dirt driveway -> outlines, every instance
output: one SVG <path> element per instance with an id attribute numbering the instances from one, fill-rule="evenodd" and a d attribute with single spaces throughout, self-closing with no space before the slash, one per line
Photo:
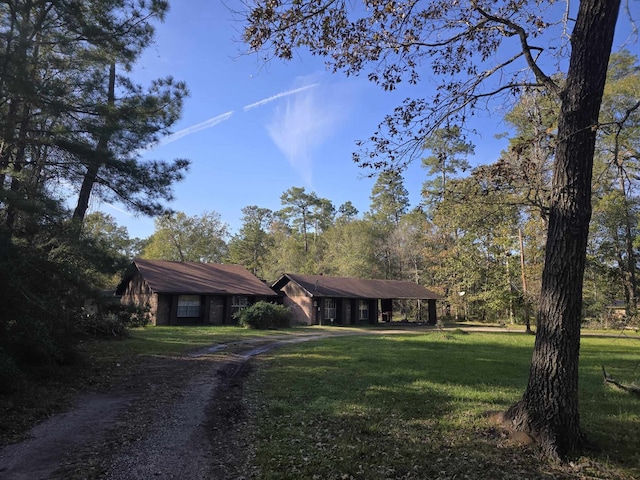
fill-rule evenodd
<path id="1" fill-rule="evenodd" d="M 79 396 L 73 409 L 44 421 L 31 430 L 27 440 L 0 449 L 0 480 L 68 479 L 91 479 L 104 478 L 114 480 L 155 479 L 234 479 L 251 477 L 249 462 L 251 451 L 249 437 L 251 426 L 241 403 L 243 380 L 251 367 L 249 360 L 255 356 L 286 344 L 307 341 L 346 333 L 321 332 L 312 334 L 287 335 L 214 347 L 180 357 L 153 357 L 145 360 L 144 374 L 132 377 L 116 391 L 99 394 L 86 394 Z"/>

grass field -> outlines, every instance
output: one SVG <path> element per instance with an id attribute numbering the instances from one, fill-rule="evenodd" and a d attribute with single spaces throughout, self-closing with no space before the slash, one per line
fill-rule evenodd
<path id="1" fill-rule="evenodd" d="M 295 328 L 283 330 L 255 330 L 232 326 L 173 326 L 169 327 L 159 326 L 133 329 L 127 339 L 104 342 L 89 342 L 85 348 L 85 353 L 89 349 L 91 354 L 96 354 L 102 357 L 106 355 L 118 356 L 137 355 L 176 355 L 217 344 L 224 344 L 236 342 L 251 338 L 279 335 L 286 335 L 300 330 Z"/>
<path id="2" fill-rule="evenodd" d="M 629 384 L 640 379 L 640 337 L 582 337 L 580 399 L 583 428 L 600 449 L 564 465 L 551 464 L 537 455 L 534 447 L 516 445 L 500 427 L 490 424 L 484 413 L 503 410 L 519 398 L 525 386 L 534 338 L 521 332 L 491 334 L 483 332 L 433 331 L 341 337 L 284 347 L 252 360 L 255 367 L 245 383 L 244 401 L 253 430 L 254 461 L 258 479 L 536 479 L 540 478 L 623 479 L 640 478 L 640 398 L 604 385 L 601 367 L 622 383 Z M 230 327 L 156 327 L 135 330 L 126 340 L 86 341 L 81 350 L 88 361 L 58 371 L 30 384 L 19 397 L 0 397 L 0 444 L 15 440 L 34 422 L 64 408 L 73 394 L 81 390 L 113 388 L 126 378 L 144 372 L 142 359 L 157 356 L 172 356 L 218 344 L 232 344 L 263 336 L 314 333 L 324 328 L 312 327 L 279 331 L 259 331 Z M 362 333 L 364 329 L 345 329 Z"/>
<path id="3" fill-rule="evenodd" d="M 501 429 L 489 423 L 484 412 L 505 409 L 519 398 L 526 383 L 534 337 L 521 334 L 498 334 L 450 332 L 434 332 L 422 335 L 391 335 L 336 338 L 283 349 L 258 360 L 259 366 L 248 386 L 248 406 L 258 421 L 254 442 L 258 479 L 421 479 L 484 478 L 488 479 L 527 478 L 640 478 L 640 399 L 603 385 L 601 366 L 620 381 L 630 383 L 640 377 L 640 342 L 636 339 L 586 337 L 582 342 L 580 397 L 583 428 L 601 450 L 563 465 L 550 464 L 537 456 L 535 448 L 515 445 Z"/>

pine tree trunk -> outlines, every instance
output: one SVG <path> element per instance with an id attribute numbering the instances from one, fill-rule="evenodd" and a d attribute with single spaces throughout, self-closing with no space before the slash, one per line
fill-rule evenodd
<path id="1" fill-rule="evenodd" d="M 105 118 L 106 131 L 101 134 L 96 147 L 96 157 L 89 160 L 87 168 L 79 194 L 77 203 L 73 215 L 73 221 L 77 224 L 82 224 L 87 211 L 92 190 L 95 183 L 98 177 L 98 173 L 105 161 L 98 156 L 108 153 L 108 144 L 112 135 L 111 131 L 114 122 L 112 109 L 115 107 L 115 91 L 116 69 L 115 63 L 111 63 L 109 73 L 107 100 L 107 112 Z"/>
<path id="2" fill-rule="evenodd" d="M 571 40 L 572 50 L 566 83 L 562 93 L 562 105 L 559 118 L 558 141 L 554 170 L 545 263 L 542 280 L 541 300 L 536 339 L 530 370 L 528 385 L 522 399 L 505 413 L 505 418 L 511 421 L 516 429 L 530 433 L 549 455 L 563 457 L 579 449 L 583 440 L 578 411 L 578 368 L 583 277 L 586 258 L 586 246 L 591 214 L 591 183 L 596 130 L 608 63 L 620 4 L 620 0 L 582 0 Z"/>

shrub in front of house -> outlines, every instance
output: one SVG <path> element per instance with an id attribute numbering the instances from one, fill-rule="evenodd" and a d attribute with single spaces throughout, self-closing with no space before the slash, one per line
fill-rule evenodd
<path id="1" fill-rule="evenodd" d="M 77 325 L 79 334 L 84 336 L 101 337 L 125 337 L 128 333 L 128 329 L 132 328 L 145 326 L 150 323 L 149 308 L 145 309 L 130 305 L 126 305 L 107 303 L 103 305 L 97 305 L 92 308 L 90 313 L 86 313 L 80 320 Z"/>
<path id="2" fill-rule="evenodd" d="M 246 328 L 258 329 L 281 328 L 286 328 L 290 327 L 291 319 L 291 312 L 287 307 L 263 301 L 260 301 L 242 310 L 234 315 L 240 325 Z"/>

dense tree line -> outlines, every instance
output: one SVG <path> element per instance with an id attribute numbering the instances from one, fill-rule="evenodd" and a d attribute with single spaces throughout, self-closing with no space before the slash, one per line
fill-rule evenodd
<path id="1" fill-rule="evenodd" d="M 138 151 L 167 133 L 180 115 L 187 86 L 168 77 L 146 86 L 136 85 L 126 73 L 153 39 L 153 21 L 162 20 L 169 5 L 164 0 L 62 1 L 5 1 L 0 7 L 0 284 L 3 311 L 0 320 L 0 389 L 19 376 L 23 365 L 67 362 L 73 355 L 73 341 L 88 331 L 113 331 L 123 317 L 107 311 L 96 292 L 112 286 L 132 256 L 241 263 L 269 281 L 284 271 L 412 280 L 443 292 L 454 315 L 490 320 L 524 321 L 537 310 L 537 335 L 528 386 L 521 400 L 506 413 L 513 426 L 533 434 L 552 456 L 577 450 L 582 441 L 577 404 L 577 367 L 581 320 L 600 315 L 613 300 L 622 298 L 627 319 L 635 319 L 637 303 L 639 111 L 637 58 L 625 51 L 610 57 L 620 0 L 581 0 L 576 11 L 557 19 L 553 2 L 514 1 L 428 2 L 369 0 L 364 10 L 351 2 L 258 0 L 247 9 L 244 39 L 253 51 L 267 50 L 276 57 L 290 59 L 296 47 L 326 57 L 333 69 L 356 75 L 366 70 L 369 79 L 390 91 L 402 80 L 417 84 L 426 73 L 442 79 L 432 99 L 409 99 L 386 118 L 354 158 L 361 166 L 378 170 L 369 210 L 361 214 L 349 203 L 339 206 L 299 186 L 282 193 L 282 210 L 272 211 L 256 206 L 244 207 L 242 228 L 234 235 L 214 210 L 195 217 L 167 210 L 172 184 L 183 177 L 189 161 L 141 161 Z M 482 102 L 498 97 L 516 101 L 506 119 L 513 128 L 509 148 L 493 163 L 471 169 L 467 158 L 475 149 L 465 134 L 465 121 Z M 106 215 L 87 213 L 92 198 L 120 202 L 132 211 L 156 217 L 156 232 L 147 240 L 133 240 Z M 405 165 L 419 157 L 426 171 L 421 205 L 410 206 L 402 175 Z M 536 45 L 545 35 L 562 39 L 559 48 L 547 49 Z M 564 70 L 544 72 L 544 67 L 567 64 Z"/>
<path id="2" fill-rule="evenodd" d="M 172 199 L 172 184 L 183 176 L 189 162 L 183 159 L 142 161 L 138 152 L 168 133 L 180 115 L 187 86 L 168 77 L 159 79 L 146 86 L 138 85 L 127 76 L 131 66 L 153 39 L 153 22 L 162 20 L 169 4 L 161 0 L 68 1 L 8 0 L 0 4 L 0 272 L 0 294 L 3 307 L 0 317 L 0 390 L 18 378 L 24 365 L 66 363 L 74 358 L 73 343 L 88 332 L 108 334 L 121 331 L 122 324 L 130 321 L 102 303 L 99 289 L 109 287 L 136 247 L 120 240 L 124 233 L 101 217 L 87 218 L 87 212 L 92 199 L 121 203 L 134 212 L 156 216 L 166 209 L 165 204 Z"/>
<path id="3" fill-rule="evenodd" d="M 421 204 L 411 207 L 401 173 L 394 171 L 381 172 L 372 190 L 369 211 L 359 213 L 350 201 L 336 208 L 331 201 L 301 187 L 292 187 L 281 195 L 283 209 L 275 211 L 254 205 L 243 208 L 242 226 L 234 235 L 215 211 L 189 217 L 181 212 L 156 220 L 156 233 L 142 242 L 136 238 L 128 248 L 126 230 L 117 242 L 118 251 L 156 259 L 227 262 L 241 264 L 268 282 L 285 272 L 413 280 L 446 295 L 442 313 L 476 320 L 524 323 L 537 309 L 544 256 L 557 103 L 534 92 L 523 96 L 505 118 L 514 129 L 508 147 L 494 163 L 471 168 L 467 158 L 474 149 L 457 128 L 449 128 L 433 138 L 424 148 L 425 179 Z M 635 258 L 638 248 L 637 177 L 631 173 L 637 167 L 638 113 L 632 110 L 640 83 L 637 58 L 624 51 L 614 55 L 604 104 L 619 103 L 602 113 L 602 125 L 615 125 L 615 118 L 623 115 L 625 124 L 613 149 L 607 146 L 610 139 L 604 136 L 598 141 L 596 185 L 593 196 L 595 211 L 591 226 L 585 295 L 585 319 L 606 324 L 616 301 L 625 301 L 627 316 L 617 321 L 634 320 L 636 287 L 628 284 L 635 276 L 635 260 L 629 264 L 627 254 Z M 624 152 L 626 173 L 621 175 L 612 152 Z M 101 229 L 108 233 L 119 228 L 112 222 Z M 627 250 L 627 230 L 631 239 L 631 250 Z M 92 220 L 104 217 L 98 213 L 87 217 Z M 622 189 L 620 177 L 626 182 Z"/>
<path id="4" fill-rule="evenodd" d="M 371 191 L 369 211 L 359 213 L 350 201 L 339 206 L 302 187 L 292 187 L 281 195 L 282 209 L 275 211 L 255 205 L 243 207 L 242 227 L 231 236 L 228 225 L 213 211 L 187 218 L 183 212 L 157 218 L 156 231 L 140 248 L 128 248 L 146 258 L 199 261 L 219 261 L 244 265 L 263 280 L 272 281 L 285 272 L 409 280 L 421 283 L 447 296 L 441 313 L 483 321 L 521 323 L 532 317 L 538 306 L 549 212 L 549 200 L 559 104 L 553 97 L 532 90 L 522 95 L 505 118 L 511 129 L 508 146 L 495 162 L 471 168 L 469 158 L 475 149 L 458 125 L 438 130 L 423 146 L 422 156 L 425 175 L 421 204 L 411 206 L 402 174 L 396 170 L 381 171 Z M 639 223 L 637 181 L 640 109 L 636 106 L 640 84 L 638 59 L 626 51 L 613 54 L 601 118 L 603 129 L 597 144 L 595 182 L 584 307 L 585 319 L 606 324 L 615 303 L 623 300 L 626 316 L 617 321 L 635 320 L 637 290 L 635 266 L 640 242 L 636 240 Z"/>
<path id="5" fill-rule="evenodd" d="M 292 187 L 280 195 L 282 209 L 274 211 L 254 205 L 244 207 L 241 227 L 233 236 L 218 214 L 209 212 L 189 218 L 182 213 L 156 220 L 156 231 L 138 253 L 147 258 L 200 261 L 218 261 L 241 264 L 266 281 L 274 281 L 284 272 L 408 280 L 418 282 L 446 296 L 439 315 L 491 322 L 520 323 L 533 322 L 538 308 L 544 259 L 559 104 L 552 95 L 534 90 L 524 93 L 504 118 L 510 129 L 508 146 L 494 162 L 471 168 L 469 161 L 475 149 L 460 126 L 450 125 L 436 131 L 422 147 L 424 179 L 421 204 L 411 206 L 401 171 L 381 170 L 371 191 L 368 211 L 358 212 L 350 201 L 336 207 L 331 201 L 301 187 Z M 637 287 L 635 282 L 638 248 L 637 231 L 640 223 L 637 173 L 640 136 L 640 110 L 637 106 L 640 82 L 638 58 L 624 50 L 612 56 L 600 120 L 602 130 L 597 143 L 593 198 L 594 210 L 590 230 L 583 319 L 604 326 L 620 326 L 624 322 L 635 322 Z M 406 310 L 407 318 L 415 320 L 417 312 Z M 611 317 L 614 304 L 619 315 Z M 620 315 L 622 301 L 626 316 Z"/>

